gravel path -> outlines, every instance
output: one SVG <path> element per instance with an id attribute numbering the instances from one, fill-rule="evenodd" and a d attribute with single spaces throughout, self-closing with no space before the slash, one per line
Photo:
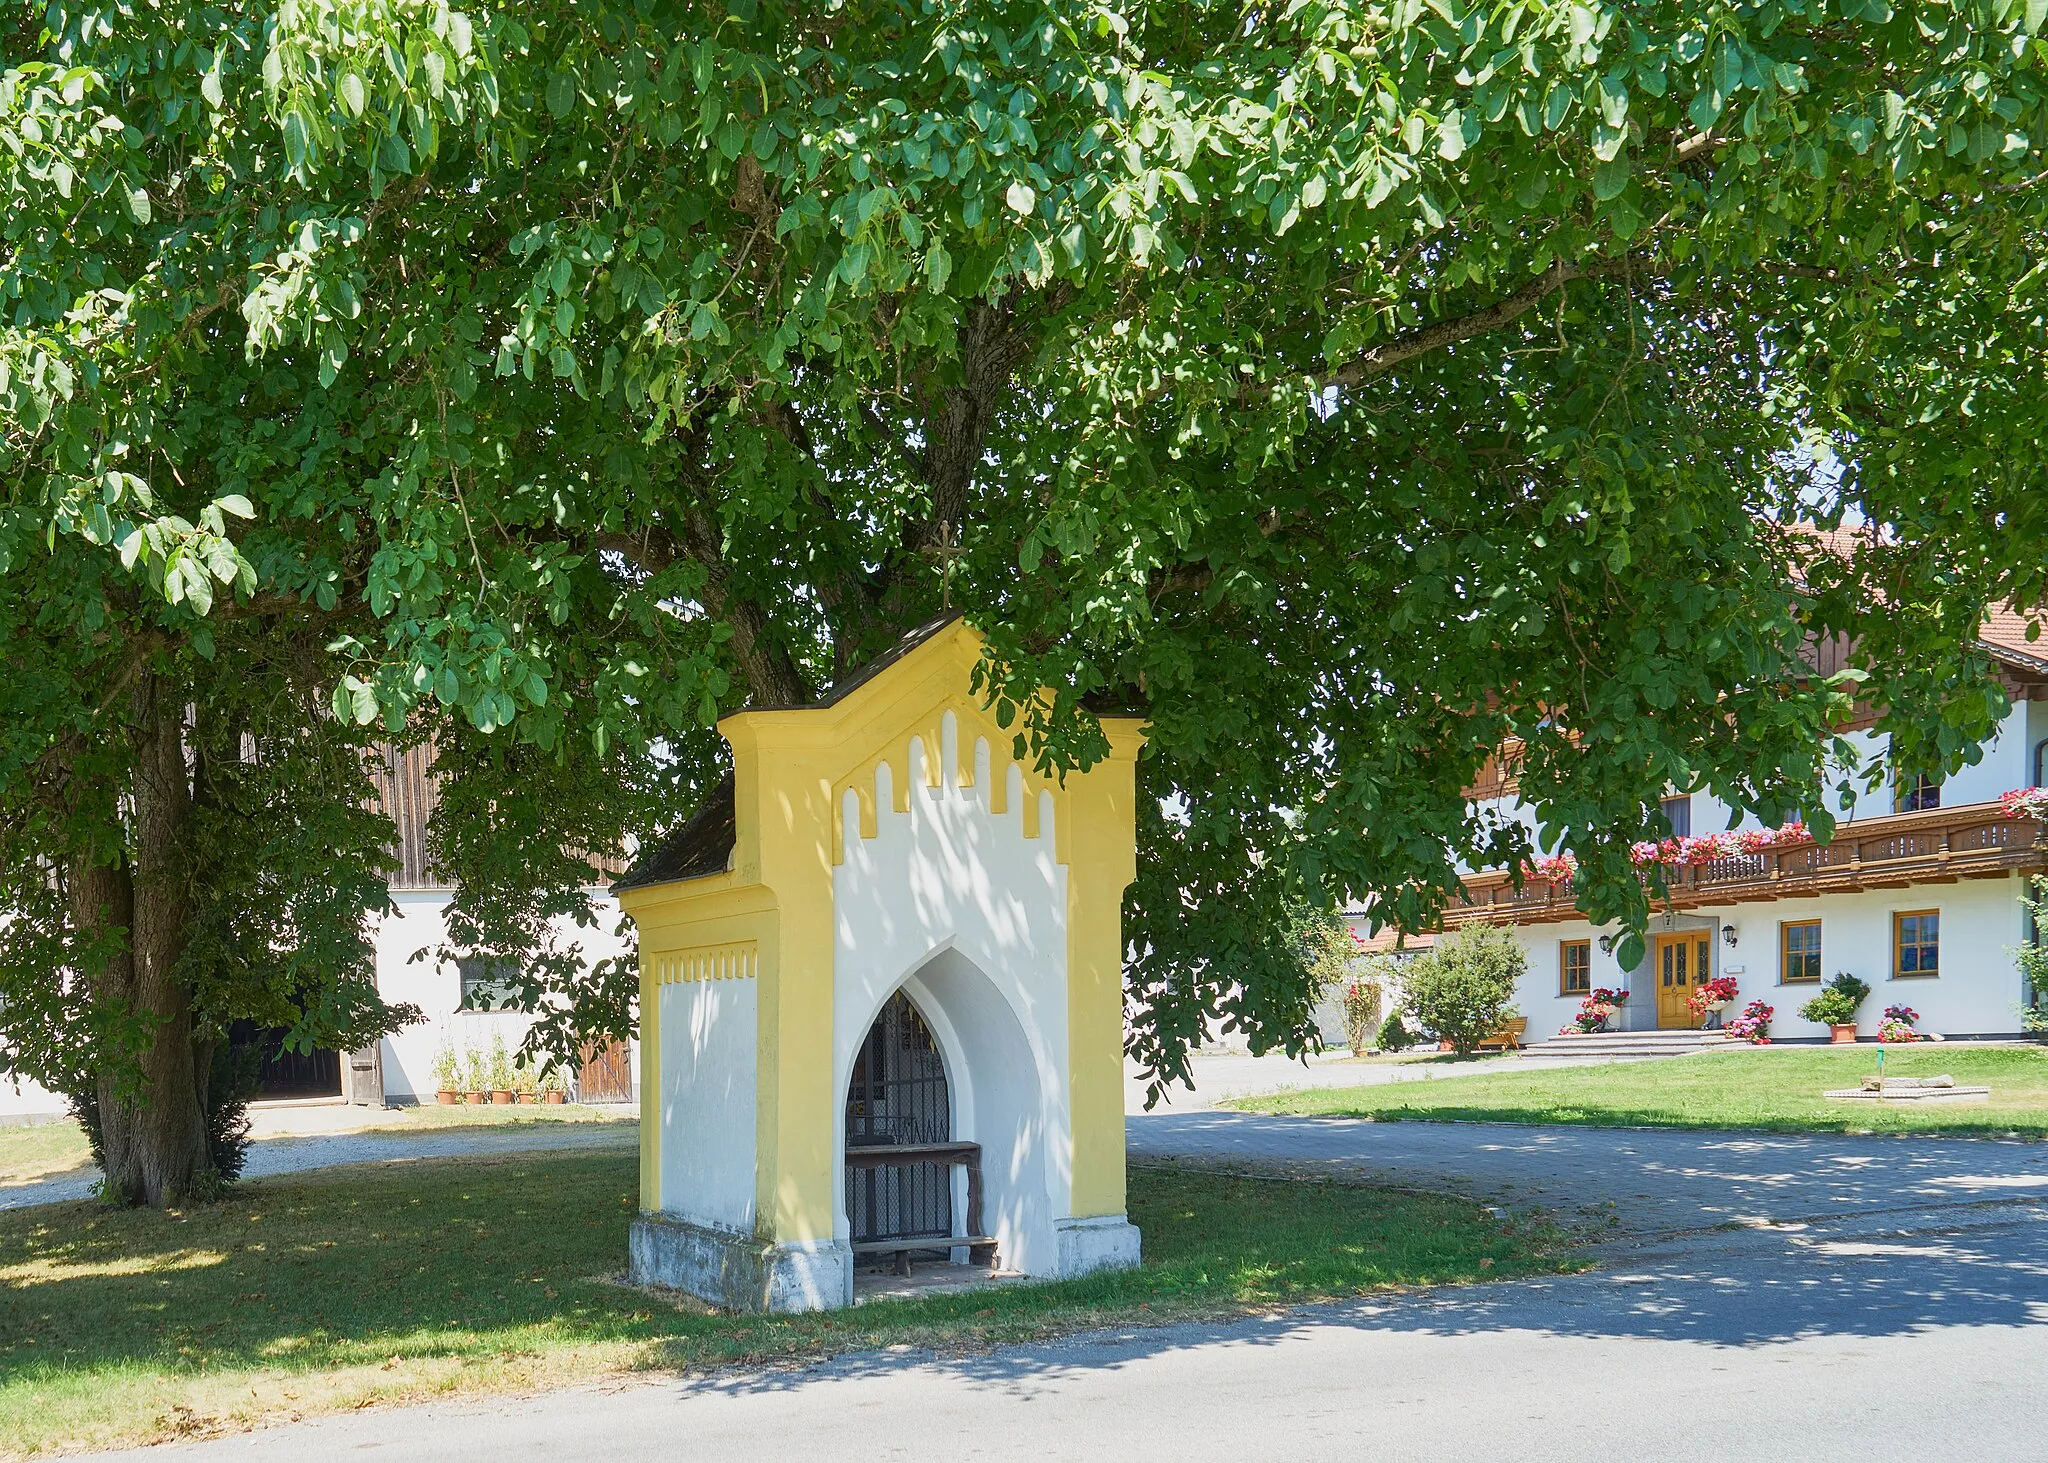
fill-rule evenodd
<path id="1" fill-rule="evenodd" d="M 408 1132 L 377 1131 L 258 1139 L 251 1146 L 244 1175 L 253 1178 L 352 1164 L 443 1157 L 484 1156 L 517 1152 L 615 1148 L 628 1151 L 638 1145 L 638 1123 L 628 1122 L 531 1122 L 514 1127 L 446 1128 Z M 0 1189 L 0 1211 L 86 1198 L 99 1177 L 96 1169 Z"/>

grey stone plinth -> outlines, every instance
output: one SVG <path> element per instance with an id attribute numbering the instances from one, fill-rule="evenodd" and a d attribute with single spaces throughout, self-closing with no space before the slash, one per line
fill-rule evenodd
<path id="1" fill-rule="evenodd" d="M 1121 1214 L 1112 1216 L 1061 1219 L 1057 1223 L 1059 1277 L 1070 1278 L 1103 1270 L 1135 1268 L 1140 1262 L 1140 1231 Z"/>
<path id="2" fill-rule="evenodd" d="M 840 1308 L 852 1304 L 852 1253 L 844 1243 L 829 1241 L 806 1244 L 779 1244 L 757 1236 L 702 1225 L 668 1215 L 644 1215 L 632 1224 L 629 1239 L 630 1271 L 633 1282 L 681 1290 L 731 1311 L 790 1313 Z"/>

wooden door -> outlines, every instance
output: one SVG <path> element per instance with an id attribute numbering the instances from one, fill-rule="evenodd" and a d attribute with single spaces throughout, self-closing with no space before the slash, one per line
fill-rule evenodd
<path id="1" fill-rule="evenodd" d="M 586 1043 L 581 1051 L 582 1062 L 578 1075 L 576 1098 L 583 1103 L 627 1102 L 632 1096 L 632 1076 L 628 1050 L 623 1042 L 612 1041 L 605 1043 Z"/>
<path id="2" fill-rule="evenodd" d="M 1696 1029 L 1704 1019 L 1692 1011 L 1688 1001 L 1695 988 L 1711 978 L 1711 941 L 1709 932 L 1694 931 L 1656 937 L 1655 952 L 1657 1026 L 1661 1029 Z"/>

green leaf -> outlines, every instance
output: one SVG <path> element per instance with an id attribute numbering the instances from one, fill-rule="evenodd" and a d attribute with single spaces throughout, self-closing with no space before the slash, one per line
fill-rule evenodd
<path id="1" fill-rule="evenodd" d="M 1617 197 L 1626 189 L 1631 173 L 1629 159 L 1624 155 L 1598 165 L 1594 173 L 1594 190 L 1597 200 L 1606 201 Z"/>
<path id="2" fill-rule="evenodd" d="M 139 186 L 127 191 L 126 200 L 130 215 L 138 225 L 146 225 L 150 223 L 152 214 L 151 202 L 147 191 Z"/>
<path id="3" fill-rule="evenodd" d="M 557 71 L 550 76 L 546 90 L 546 105 L 550 113 L 558 119 L 567 117 L 576 102 L 576 86 L 573 78 L 566 73 Z"/>
<path id="4" fill-rule="evenodd" d="M 347 72 L 341 78 L 338 89 L 341 100 L 349 115 L 360 118 L 363 114 L 365 105 L 365 91 L 363 82 L 360 76 L 354 72 Z"/>
<path id="5" fill-rule="evenodd" d="M 1008 207 L 1019 215 L 1028 216 L 1033 212 L 1036 202 L 1036 193 L 1031 187 L 1021 182 L 1013 182 L 1006 192 L 1005 197 Z"/>

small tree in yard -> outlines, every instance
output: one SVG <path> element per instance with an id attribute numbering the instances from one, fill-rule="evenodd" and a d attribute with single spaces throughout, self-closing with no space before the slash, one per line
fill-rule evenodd
<path id="1" fill-rule="evenodd" d="M 1412 964 L 1405 973 L 1405 1007 L 1419 1023 L 1450 1043 L 1458 1054 L 1470 1055 L 1480 1043 L 1501 1027 L 1512 1002 L 1516 985 L 1526 970 L 1526 957 L 1508 929 L 1495 926 L 1469 926 L 1439 944 L 1429 956 Z"/>

